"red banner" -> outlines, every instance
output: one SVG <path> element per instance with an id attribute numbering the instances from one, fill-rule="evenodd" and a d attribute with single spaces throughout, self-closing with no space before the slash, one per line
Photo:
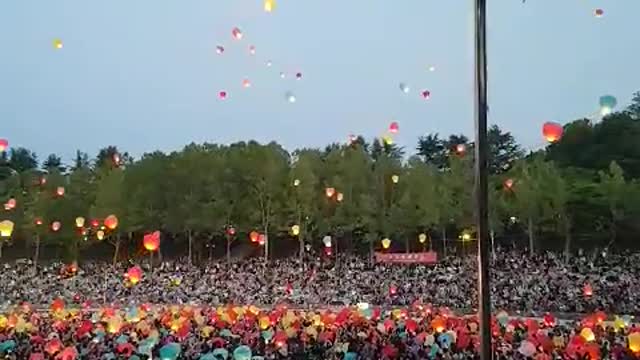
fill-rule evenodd
<path id="1" fill-rule="evenodd" d="M 428 252 L 414 253 L 384 253 L 376 252 L 375 254 L 376 262 L 385 263 L 413 264 L 433 264 L 437 262 L 437 253 L 433 251 Z"/>

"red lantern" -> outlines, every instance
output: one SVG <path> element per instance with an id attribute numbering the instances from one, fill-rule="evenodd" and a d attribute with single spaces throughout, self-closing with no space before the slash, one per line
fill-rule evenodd
<path id="1" fill-rule="evenodd" d="M 546 140 L 551 143 L 556 142 L 560 140 L 563 134 L 563 129 L 562 125 L 554 122 L 546 122 L 543 126 L 542 132 Z"/>
<path id="2" fill-rule="evenodd" d="M 95 228 L 97 228 L 99 225 L 99 221 L 96 219 L 92 219 L 91 222 L 91 226 Z"/>
<path id="3" fill-rule="evenodd" d="M 266 243 L 266 236 L 264 234 L 260 234 L 258 238 L 258 243 L 260 246 L 264 246 Z"/>
<path id="4" fill-rule="evenodd" d="M 5 139 L 0 139 L 0 152 L 4 152 L 8 148 L 9 144 L 7 140 Z"/>
<path id="5" fill-rule="evenodd" d="M 514 180 L 509 178 L 510 179 L 507 179 L 504 183 L 505 188 L 509 190 L 512 189 L 514 182 Z"/>
<path id="6" fill-rule="evenodd" d="M 421 93 L 422 97 L 426 100 L 428 100 L 430 97 L 430 91 L 426 90 L 423 90 Z"/>
<path id="7" fill-rule="evenodd" d="M 63 196 L 65 193 L 65 188 L 61 186 L 58 186 L 56 190 L 56 194 L 59 196 Z"/>
<path id="8" fill-rule="evenodd" d="M 335 192 L 335 188 L 331 187 L 327 187 L 325 190 L 325 193 L 328 198 L 330 198 L 334 196 Z"/>
<path id="9" fill-rule="evenodd" d="M 324 247 L 324 251 L 326 256 L 332 256 L 332 248 L 330 247 Z"/>
<path id="10" fill-rule="evenodd" d="M 118 225 L 118 220 L 116 216 L 114 215 L 109 215 L 104 221 L 104 225 L 110 230 L 114 230 Z"/>
<path id="11" fill-rule="evenodd" d="M 389 126 L 389 132 L 394 134 L 399 132 L 399 126 L 398 122 L 393 121 Z"/>
<path id="12" fill-rule="evenodd" d="M 59 231 L 61 227 L 61 223 L 58 221 L 54 221 L 51 225 L 51 230 L 55 232 Z"/>
<path id="13" fill-rule="evenodd" d="M 556 323 L 556 320 L 554 316 L 549 313 L 548 313 L 544 315 L 543 320 L 544 325 L 548 327 L 554 327 Z"/>
<path id="14" fill-rule="evenodd" d="M 130 268 L 129 269 L 125 275 L 125 276 L 131 283 L 135 285 L 139 282 L 141 278 L 143 273 L 141 268 L 138 266 L 134 266 Z"/>
<path id="15" fill-rule="evenodd" d="M 260 234 L 256 231 L 251 231 L 249 235 L 251 242 L 257 242 L 260 236 Z"/>
<path id="16" fill-rule="evenodd" d="M 146 250 L 151 251 L 155 251 L 159 248 L 160 240 L 160 233 L 159 231 L 155 231 L 155 232 L 147 234 L 144 235 L 143 240 L 143 244 Z"/>

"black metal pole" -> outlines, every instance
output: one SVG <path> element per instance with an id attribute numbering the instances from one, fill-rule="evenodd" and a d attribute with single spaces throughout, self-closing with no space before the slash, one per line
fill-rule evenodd
<path id="1" fill-rule="evenodd" d="M 487 152 L 488 148 L 487 139 L 487 67 L 486 34 L 486 0 L 475 0 L 475 93 L 475 193 L 475 197 L 478 244 L 478 286 L 480 331 L 481 335 L 480 348 L 480 359 L 485 360 L 492 360 L 491 330 L 490 319 L 491 313 L 489 273 L 490 242 L 488 224 L 488 181 Z"/>

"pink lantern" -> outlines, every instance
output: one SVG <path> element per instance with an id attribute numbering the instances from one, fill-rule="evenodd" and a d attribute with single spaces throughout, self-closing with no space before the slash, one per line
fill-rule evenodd
<path id="1" fill-rule="evenodd" d="M 51 225 L 51 230 L 55 232 L 59 231 L 61 227 L 61 223 L 58 221 L 54 221 Z"/>
<path id="2" fill-rule="evenodd" d="M 160 242 L 160 233 L 159 231 L 155 231 L 155 232 L 147 234 L 144 235 L 143 240 L 143 244 L 146 250 L 150 251 L 151 252 L 155 251 L 159 248 Z"/>
<path id="3" fill-rule="evenodd" d="M 264 246 L 266 243 L 266 236 L 264 234 L 260 234 L 258 238 L 258 243 L 260 246 Z"/>
<path id="4" fill-rule="evenodd" d="M 4 139 L 0 139 L 0 152 L 4 152 L 9 146 L 8 140 Z"/>
<path id="5" fill-rule="evenodd" d="M 512 188 L 514 184 L 514 180 L 510 178 L 504 182 L 505 189 L 506 188 L 508 190 L 512 189 Z"/>
<path id="6" fill-rule="evenodd" d="M 421 96 L 426 100 L 428 100 L 429 99 L 431 94 L 430 95 L 430 91 L 426 90 L 424 90 L 421 92 Z"/>
<path id="7" fill-rule="evenodd" d="M 142 269 L 138 266 L 134 266 L 130 268 L 129 268 L 125 276 L 133 285 L 137 284 L 140 280 L 143 274 Z"/>
<path id="8" fill-rule="evenodd" d="M 225 91 L 220 91 L 218 94 L 219 99 L 224 100 L 227 98 L 227 92 Z"/>
<path id="9" fill-rule="evenodd" d="M 10 210 L 15 208 L 17 204 L 17 200 L 16 202 L 15 198 L 10 198 L 7 202 L 5 206 L 6 209 Z"/>
<path id="10" fill-rule="evenodd" d="M 393 121 L 389 126 L 389 132 L 394 134 L 399 132 L 399 126 L 398 122 Z"/>
<path id="11" fill-rule="evenodd" d="M 551 143 L 556 142 L 560 140 L 563 134 L 563 128 L 560 124 L 553 122 L 546 122 L 543 126 L 543 135 L 547 141 Z"/>
<path id="12" fill-rule="evenodd" d="M 216 53 L 221 55 L 222 54 L 224 53 L 225 49 L 223 46 L 218 45 L 217 47 L 216 45 Z"/>
<path id="13" fill-rule="evenodd" d="M 251 87 L 251 83 L 249 79 L 243 79 L 242 84 L 242 85 L 244 88 L 248 88 Z"/>
<path id="14" fill-rule="evenodd" d="M 243 34 L 241 30 L 238 27 L 234 27 L 232 30 L 232 37 L 236 40 L 241 40 L 243 36 Z"/>

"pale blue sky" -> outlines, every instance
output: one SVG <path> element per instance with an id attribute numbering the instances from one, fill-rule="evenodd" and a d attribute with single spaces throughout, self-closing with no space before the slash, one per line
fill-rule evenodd
<path id="1" fill-rule="evenodd" d="M 397 142 L 413 152 L 418 135 L 430 132 L 472 134 L 472 0 L 278 0 L 275 13 L 263 13 L 261 0 L 5 0 L 0 2 L 0 137 L 8 138 L 12 146 L 25 146 L 36 151 L 41 158 L 54 151 L 69 161 L 77 148 L 93 154 L 102 146 L 113 144 L 138 156 L 145 151 L 178 149 L 190 141 L 230 142 L 252 138 L 260 141 L 277 140 L 289 149 L 304 146 L 322 146 L 333 141 L 344 141 L 351 132 L 371 137 L 382 134 L 393 118 L 401 124 Z M 547 120 L 563 122 L 595 112 L 600 94 L 615 94 L 621 104 L 627 104 L 633 92 L 640 90 L 640 34 L 637 23 L 640 6 L 639 0 L 527 0 L 489 0 L 489 27 L 490 121 L 514 133 L 518 140 L 530 148 L 541 144 L 540 125 Z M 241 42 L 231 41 L 232 27 L 239 26 L 245 35 Z M 430 89 L 433 98 L 426 102 L 419 97 L 419 89 Z M 51 44 L 56 37 L 64 40 L 64 49 L 56 51 Z M 596 7 L 603 7 L 606 15 L 598 20 L 591 14 Z M 295 105 L 285 102 L 287 90 L 298 96 Z M 229 99 L 221 103 L 216 94 L 223 89 L 229 92 Z M 404 95 L 397 86 L 405 81 L 412 90 Z M 214 53 L 219 43 L 228 49 L 222 57 Z M 252 89 L 241 88 L 244 76 L 252 80 Z M 301 82 L 291 78 L 298 69 L 305 75 Z M 249 57 L 247 47 L 255 44 L 258 54 Z M 290 78 L 280 80 L 279 71 L 286 71 Z M 264 65 L 269 59 L 273 61 L 271 69 Z"/>

